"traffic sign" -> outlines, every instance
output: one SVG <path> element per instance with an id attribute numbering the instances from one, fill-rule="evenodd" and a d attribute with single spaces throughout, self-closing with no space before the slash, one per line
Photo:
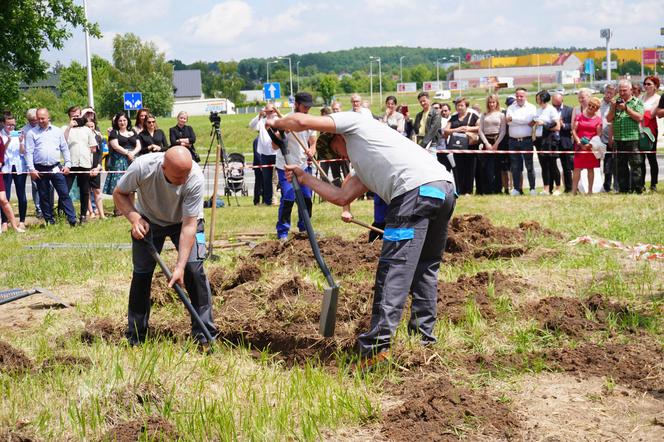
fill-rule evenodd
<path id="1" fill-rule="evenodd" d="M 264 96 L 266 100 L 270 100 L 277 99 L 281 98 L 280 83 L 276 82 L 274 83 L 264 83 L 263 88 Z"/>
<path id="2" fill-rule="evenodd" d="M 587 74 L 593 74 L 595 70 L 594 60 L 592 59 L 586 59 L 584 63 L 584 72 Z"/>
<path id="3" fill-rule="evenodd" d="M 137 110 L 142 109 L 143 105 L 142 94 L 141 92 L 126 92 L 123 94 L 124 110 Z"/>
<path id="4" fill-rule="evenodd" d="M 613 69 L 617 69 L 617 62 L 618 61 L 612 60 L 610 64 L 610 68 Z M 602 69 L 606 69 L 606 61 L 603 61 L 602 64 Z"/>

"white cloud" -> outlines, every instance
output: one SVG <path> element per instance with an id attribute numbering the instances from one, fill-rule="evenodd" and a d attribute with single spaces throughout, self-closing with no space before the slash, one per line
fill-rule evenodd
<path id="1" fill-rule="evenodd" d="M 187 39 L 201 46 L 218 45 L 230 45 L 236 42 L 236 38 L 240 36 L 251 25 L 253 17 L 252 9 L 246 1 L 235 0 L 231 0 L 216 5 L 208 12 L 204 14 L 192 17 L 186 20 L 182 30 L 184 36 L 188 36 Z"/>

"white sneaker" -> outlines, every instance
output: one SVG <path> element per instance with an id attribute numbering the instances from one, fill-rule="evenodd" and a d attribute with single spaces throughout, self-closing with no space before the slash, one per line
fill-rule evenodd
<path id="1" fill-rule="evenodd" d="M 541 191 L 539 194 L 539 195 L 544 196 L 548 196 L 551 194 L 547 191 Z"/>
<path id="2" fill-rule="evenodd" d="M 529 193 L 530 193 L 531 196 L 535 196 L 537 195 L 537 191 L 535 189 L 531 189 Z"/>
<path id="3" fill-rule="evenodd" d="M 551 194 L 554 196 L 560 196 L 561 194 L 562 193 L 558 190 L 553 190 L 555 191 Z"/>
<path id="4" fill-rule="evenodd" d="M 510 191 L 510 195 L 513 196 L 519 196 L 522 194 L 516 189 L 514 189 Z"/>

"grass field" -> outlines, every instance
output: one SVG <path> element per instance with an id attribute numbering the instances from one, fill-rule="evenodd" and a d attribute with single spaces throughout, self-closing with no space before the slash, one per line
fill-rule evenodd
<path id="1" fill-rule="evenodd" d="M 257 255 L 273 238 L 277 207 L 253 207 L 249 198 L 241 198 L 241 206 L 220 208 L 217 220 L 218 239 L 232 242 L 250 233 L 262 233 L 258 247 L 217 248 L 219 260 L 205 264 L 215 287 L 214 310 L 222 336 L 213 354 L 199 353 L 188 338 L 189 323 L 182 305 L 165 297 L 163 285 L 155 286 L 151 326 L 158 335 L 139 348 L 128 347 L 122 338 L 131 270 L 131 253 L 127 250 L 102 248 L 41 249 L 24 247 L 50 243 L 98 245 L 129 242 L 128 222 L 118 218 L 95 222 L 73 229 L 61 225 L 44 230 L 32 225 L 25 235 L 0 234 L 0 289 L 42 286 L 76 306 L 57 310 L 49 298 L 34 296 L 0 307 L 0 440 L 9 440 L 179 440 L 437 440 L 603 440 L 607 439 L 660 440 L 664 439 L 664 283 L 662 261 L 634 261 L 626 251 L 585 245 L 571 246 L 567 241 L 581 235 L 619 240 L 630 246 L 640 243 L 664 244 L 663 198 L 653 193 L 639 196 L 597 195 L 590 197 L 460 197 L 449 252 L 440 272 L 438 343 L 425 349 L 400 326 L 389 364 L 367 375 L 351 370 L 353 337 L 367 325 L 376 248 L 356 239 L 367 232 L 339 221 L 339 209 L 325 203 L 315 203 L 313 222 L 322 239 L 322 250 L 342 288 L 336 339 L 325 341 L 315 334 L 323 280 L 302 240 L 293 240 L 279 253 Z M 355 217 L 370 222 L 373 206 L 366 200 L 353 204 Z M 238 280 L 241 268 L 259 269 L 253 278 Z M 243 116 L 225 117 L 224 125 L 241 124 Z M 165 257 L 172 265 L 176 254 L 167 250 Z"/>

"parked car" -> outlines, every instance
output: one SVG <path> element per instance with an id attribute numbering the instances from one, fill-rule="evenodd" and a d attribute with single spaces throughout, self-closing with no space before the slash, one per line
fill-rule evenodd
<path id="1" fill-rule="evenodd" d="M 451 98 L 451 91 L 449 90 L 438 90 L 435 94 L 433 98 L 433 99 L 438 100 L 446 100 Z"/>

